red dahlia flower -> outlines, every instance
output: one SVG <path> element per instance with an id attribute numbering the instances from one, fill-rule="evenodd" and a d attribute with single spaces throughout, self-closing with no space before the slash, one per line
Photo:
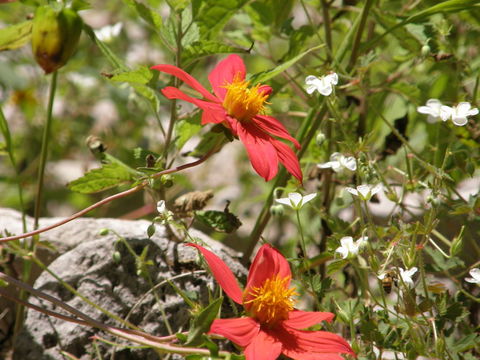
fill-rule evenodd
<path id="1" fill-rule="evenodd" d="M 187 244 L 198 249 L 204 256 L 215 278 L 226 294 L 234 301 L 244 306 L 247 317 L 228 319 L 215 319 L 210 328 L 210 333 L 223 336 L 244 348 L 244 353 L 247 360 L 275 360 L 281 353 L 296 360 L 343 360 L 339 353 L 355 355 L 348 343 L 341 336 L 325 331 L 308 331 L 302 330 L 323 321 L 332 321 L 334 314 L 327 312 L 306 312 L 294 309 L 295 300 L 291 298 L 296 294 L 294 288 L 290 288 L 291 272 L 288 263 L 281 253 L 269 245 L 263 245 L 258 252 L 250 268 L 245 290 L 241 290 L 232 272 L 223 261 L 210 251 L 196 244 Z"/>
<path id="2" fill-rule="evenodd" d="M 291 136 L 283 125 L 275 118 L 264 114 L 265 108 L 264 104 L 272 91 L 272 87 L 258 84 L 249 88 L 249 82 L 245 80 L 246 70 L 242 59 L 237 55 L 230 55 L 219 63 L 211 72 L 208 77 L 213 89 L 214 95 L 205 89 L 197 80 L 179 68 L 171 65 L 158 65 L 151 68 L 175 76 L 200 93 L 203 99 L 191 97 L 174 87 L 167 87 L 161 90 L 168 99 L 180 99 L 191 103 L 203 110 L 202 119 L 202 125 L 209 123 L 220 123 L 229 128 L 231 132 L 243 142 L 247 150 L 250 160 L 255 171 L 267 181 L 271 180 L 277 174 L 279 161 L 285 166 L 287 170 L 301 182 L 302 174 L 298 160 L 292 149 L 284 143 L 273 137 L 274 136 L 290 141 L 299 149 L 300 145 L 296 139 Z"/>

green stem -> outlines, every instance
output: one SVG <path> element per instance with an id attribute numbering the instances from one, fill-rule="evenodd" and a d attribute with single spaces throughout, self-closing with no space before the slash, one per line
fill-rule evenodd
<path id="1" fill-rule="evenodd" d="M 300 233 L 301 241 L 301 246 L 303 254 L 304 261 L 304 263 L 307 257 L 306 245 L 302 227 L 300 219 L 299 211 L 297 208 L 296 213 L 296 217 Z M 304 264 L 305 266 L 305 263 Z"/>
<path id="2" fill-rule="evenodd" d="M 52 121 L 52 113 L 55 94 L 56 93 L 57 77 L 58 74 L 56 70 L 52 75 L 50 89 L 47 112 L 47 118 L 43 133 L 41 150 L 40 159 L 40 163 L 38 171 L 37 180 L 37 189 L 35 202 L 34 215 L 34 229 L 38 229 L 39 224 L 39 220 L 41 209 L 42 194 L 43 192 L 44 175 L 50 137 L 50 133 Z"/>
<path id="3" fill-rule="evenodd" d="M 325 39 L 327 47 L 327 54 L 329 59 L 331 58 L 332 50 L 332 42 L 331 25 L 331 21 L 329 13 L 329 5 L 326 0 L 321 0 L 322 11 L 323 21 L 325 33 Z"/>
<path id="4" fill-rule="evenodd" d="M 354 41 L 351 55 L 350 60 L 348 67 L 348 70 L 351 70 L 355 64 L 358 57 L 361 39 L 366 23 L 368 16 L 369 11 L 375 0 L 366 0 L 361 16 Z"/>

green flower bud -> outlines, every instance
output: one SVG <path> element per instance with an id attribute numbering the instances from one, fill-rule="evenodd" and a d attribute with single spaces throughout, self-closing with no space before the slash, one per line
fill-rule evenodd
<path id="1" fill-rule="evenodd" d="M 100 230 L 99 233 L 100 236 L 104 236 L 108 234 L 109 234 L 109 229 L 105 228 L 104 228 Z"/>
<path id="2" fill-rule="evenodd" d="M 58 11 L 47 5 L 44 5 L 37 8 L 33 22 L 32 29 L 32 50 L 37 62 L 47 74 L 55 71 L 65 65 L 76 49 L 83 25 L 83 21 L 77 13 L 70 9 L 64 8 Z"/>
<path id="3" fill-rule="evenodd" d="M 156 228 L 154 224 L 150 224 L 147 229 L 147 234 L 150 239 L 155 233 L 156 229 Z"/>
<path id="4" fill-rule="evenodd" d="M 118 264 L 121 260 L 121 255 L 119 251 L 115 251 L 112 256 L 112 257 L 114 261 L 114 262 Z"/>
<path id="5" fill-rule="evenodd" d="M 424 57 L 428 56 L 430 54 L 431 50 L 430 46 L 426 44 L 423 47 L 422 45 L 421 51 L 421 55 Z"/>
<path id="6" fill-rule="evenodd" d="M 321 132 L 319 132 L 316 136 L 315 141 L 318 147 L 319 146 L 320 146 L 325 142 L 326 138 L 325 134 L 324 134 Z"/>
<path id="7" fill-rule="evenodd" d="M 282 205 L 272 205 L 270 208 L 270 213 L 274 216 L 282 216 L 284 213 L 284 209 Z"/>

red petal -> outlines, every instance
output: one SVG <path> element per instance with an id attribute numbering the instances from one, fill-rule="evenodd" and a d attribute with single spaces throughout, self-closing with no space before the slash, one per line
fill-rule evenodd
<path id="1" fill-rule="evenodd" d="M 169 99 L 180 99 L 191 103 L 204 110 L 202 117 L 202 125 L 209 123 L 220 123 L 224 121 L 226 117 L 226 113 L 224 109 L 220 104 L 204 101 L 187 95 L 180 90 L 174 87 L 167 87 L 161 90 L 165 97 Z"/>
<path id="2" fill-rule="evenodd" d="M 331 322 L 335 315 L 329 312 L 306 312 L 298 310 L 293 311 L 289 312 L 289 319 L 282 322 L 287 326 L 297 329 L 304 329 L 319 323 L 323 321 Z"/>
<path id="3" fill-rule="evenodd" d="M 196 244 L 188 243 L 187 246 L 191 246 L 197 248 L 201 252 L 208 264 L 212 273 L 216 280 L 227 295 L 234 301 L 239 304 L 242 304 L 242 297 L 243 293 L 237 282 L 237 281 L 231 270 L 228 267 L 221 259 L 210 251 Z"/>
<path id="4" fill-rule="evenodd" d="M 170 74 L 178 78 L 197 91 L 205 98 L 212 101 L 218 102 L 219 100 L 201 85 L 197 80 L 187 73 L 181 69 L 175 66 L 166 64 L 162 64 L 160 65 L 152 66 L 151 69 L 153 69 Z"/>
<path id="5" fill-rule="evenodd" d="M 289 357 L 297 359 L 309 360 L 318 359 L 327 359 L 327 354 L 332 359 L 342 359 L 338 354 L 350 354 L 356 356 L 349 344 L 341 337 L 332 333 L 324 331 L 309 331 L 297 330 L 289 327 L 284 325 L 275 329 L 275 336 L 282 342 L 283 348 L 282 352 Z"/>
<path id="6" fill-rule="evenodd" d="M 303 175 L 300 166 L 299 161 L 296 155 L 292 149 L 287 145 L 277 140 L 272 139 L 272 143 L 277 151 L 278 157 L 280 161 L 285 167 L 289 173 L 290 173 L 295 177 L 302 183 L 303 181 Z"/>
<path id="7" fill-rule="evenodd" d="M 264 331 L 260 330 L 258 334 L 249 345 L 245 348 L 244 353 L 246 360 L 274 360 L 278 358 L 282 351 L 282 344 L 274 337 Z"/>
<path id="8" fill-rule="evenodd" d="M 262 115 L 257 115 L 252 119 L 259 128 L 266 132 L 270 134 L 290 141 L 295 145 L 297 149 L 300 149 L 301 147 L 297 140 L 290 135 L 285 127 L 275 118 L 270 116 Z"/>
<path id="9" fill-rule="evenodd" d="M 225 319 L 215 319 L 211 325 L 209 333 L 220 335 L 230 340 L 238 345 L 242 347 L 246 347 L 252 342 L 253 338 L 257 336 L 260 330 L 260 324 L 253 319 L 249 317 L 241 317 L 243 318 Z"/>
<path id="10" fill-rule="evenodd" d="M 267 244 L 265 244 L 259 249 L 251 266 L 249 271 L 245 294 L 245 300 L 248 301 L 250 296 L 248 290 L 252 287 L 260 287 L 266 280 L 275 276 L 278 276 L 282 278 L 287 278 L 291 279 L 291 271 L 288 263 L 284 256 L 279 251 Z M 286 284 L 287 288 L 290 284 L 289 280 Z"/>
<path id="11" fill-rule="evenodd" d="M 265 95 L 269 95 L 271 94 L 273 90 L 270 86 L 266 85 L 261 85 L 258 90 L 258 93 L 264 93 Z"/>
<path id="12" fill-rule="evenodd" d="M 214 92 L 222 101 L 224 98 L 226 93 L 226 89 L 222 87 L 233 82 L 236 75 L 240 81 L 241 80 L 245 79 L 246 69 L 243 61 L 238 55 L 232 54 L 223 60 L 219 62 L 209 75 L 208 78 L 212 86 Z"/>
<path id="13" fill-rule="evenodd" d="M 278 173 L 278 158 L 276 149 L 271 142 L 273 139 L 267 134 L 263 132 L 251 123 L 243 123 L 237 122 L 236 133 L 245 146 L 250 160 L 255 171 L 267 181 L 271 180 Z"/>

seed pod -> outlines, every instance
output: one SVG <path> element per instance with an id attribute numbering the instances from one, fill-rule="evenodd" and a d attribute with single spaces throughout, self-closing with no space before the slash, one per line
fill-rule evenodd
<path id="1" fill-rule="evenodd" d="M 32 50 L 37 62 L 47 74 L 55 71 L 65 65 L 76 49 L 84 22 L 74 10 L 65 8 L 58 11 L 47 5 L 44 5 L 37 8 L 33 22 L 32 31 Z"/>

